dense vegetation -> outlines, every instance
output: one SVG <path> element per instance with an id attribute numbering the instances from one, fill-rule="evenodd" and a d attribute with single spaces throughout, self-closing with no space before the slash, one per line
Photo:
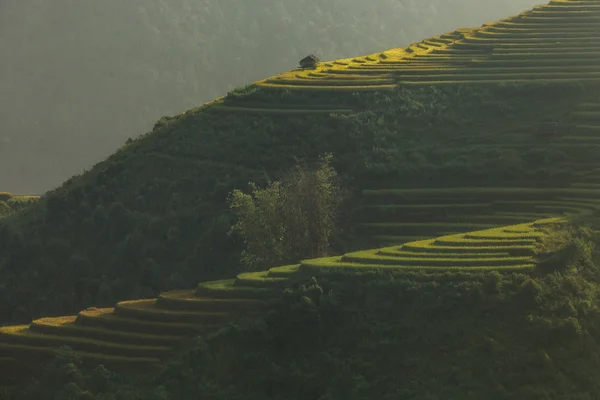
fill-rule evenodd
<path id="1" fill-rule="evenodd" d="M 600 327 L 600 269 L 597 264 L 599 232 L 597 219 L 585 227 L 580 224 L 554 231 L 545 239 L 537 276 L 493 272 L 472 274 L 377 272 L 341 273 L 308 281 L 296 290 L 286 292 L 282 302 L 269 313 L 241 318 L 217 333 L 199 338 L 158 373 L 132 380 L 98 367 L 94 371 L 80 367 L 76 357 L 65 349 L 38 382 L 19 389 L 12 399 L 56 398 L 101 399 L 290 399 L 498 399 L 591 399 L 600 396 L 597 337 Z"/>
<path id="2" fill-rule="evenodd" d="M 525 120 L 534 123 L 548 114 L 567 113 L 578 102 L 593 95 L 577 85 L 499 85 L 485 88 L 453 87 L 442 90 L 434 88 L 401 89 L 383 94 L 320 94 L 323 100 L 350 102 L 364 111 L 350 116 L 319 115 L 288 117 L 212 113 L 209 108 L 195 110 L 172 119 L 166 118 L 157 123 L 153 132 L 134 141 L 84 175 L 69 180 L 21 216 L 5 218 L 0 225 L 0 270 L 3 278 L 0 288 L 0 320 L 26 322 L 40 315 L 72 313 L 91 305 L 112 305 L 117 300 L 156 296 L 160 290 L 190 287 L 194 282 L 230 275 L 239 269 L 240 245 L 226 236 L 233 222 L 226 203 L 227 194 L 251 181 L 262 185 L 293 165 L 295 158 L 313 160 L 325 152 L 332 152 L 344 187 L 358 189 L 358 182 L 393 181 L 422 186 L 493 184 L 530 185 L 558 184 L 571 178 L 569 170 L 556 166 L 555 159 L 568 160 L 575 155 L 545 145 L 531 150 L 531 131 L 513 132 Z M 332 241 L 335 251 L 343 252 L 360 247 L 352 230 L 352 218 L 347 207 L 342 220 L 348 224 Z M 578 160 L 594 157 L 594 147 L 576 149 Z M 282 96 L 277 92 L 249 89 L 247 96 Z M 508 148 L 493 145 L 512 141 L 524 145 Z M 305 101 L 301 95 L 295 95 L 295 101 Z M 475 143 L 465 147 L 465 139 Z"/>
<path id="3" fill-rule="evenodd" d="M 286 173 L 281 181 L 270 182 L 267 188 L 260 188 L 251 182 L 252 193 L 245 193 L 237 189 L 232 192 L 229 200 L 230 206 L 237 220 L 231 231 L 244 240 L 245 248 L 242 253 L 242 262 L 251 269 L 262 270 L 275 266 L 296 262 L 302 259 L 324 257 L 328 255 L 330 238 L 335 228 L 339 205 L 342 201 L 342 194 L 337 181 L 337 172 L 331 166 L 331 154 L 320 157 L 319 164 L 313 166 L 298 165 Z"/>
<path id="4" fill-rule="evenodd" d="M 0 52 L 3 60 L 0 71 L 0 92 L 11 94 L 0 99 L 0 189 L 18 193 L 40 194 L 109 155 L 128 138 L 150 130 L 153 122 L 162 116 L 175 114 L 222 95 L 236 87 L 292 68 L 308 53 L 315 52 L 320 58 L 329 60 L 407 45 L 411 42 L 461 26 L 479 26 L 482 22 L 510 15 L 540 2 L 536 0 L 438 0 L 425 3 L 412 0 L 380 0 L 376 6 L 357 0 L 284 1 L 258 0 L 254 1 L 130 0 L 125 3 L 57 0 L 51 3 L 41 0 L 3 0 L 0 16 Z"/>
<path id="5" fill-rule="evenodd" d="M 6 216 L 22 210 L 39 199 L 39 196 L 15 196 L 10 193 L 6 192 L 0 192 L 0 217 Z"/>

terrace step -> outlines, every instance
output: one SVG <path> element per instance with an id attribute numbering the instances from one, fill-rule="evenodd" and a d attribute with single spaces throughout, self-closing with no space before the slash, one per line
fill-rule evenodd
<path id="1" fill-rule="evenodd" d="M 600 135 L 598 136 L 584 136 L 570 135 L 568 136 L 564 136 L 559 139 L 560 140 L 565 142 L 585 144 L 598 144 L 600 139 Z"/>
<path id="2" fill-rule="evenodd" d="M 397 244 L 401 244 L 416 241 L 431 239 L 434 236 L 402 236 L 374 235 L 372 239 L 381 243 L 392 245 Z"/>
<path id="3" fill-rule="evenodd" d="M 54 317 L 35 320 L 29 326 L 30 331 L 43 334 L 62 336 L 81 337 L 125 344 L 133 344 L 155 346 L 171 346 L 186 337 L 185 335 L 161 335 L 135 332 L 131 332 L 95 327 L 87 327 L 80 324 L 76 323 L 77 316 L 71 316 L 67 317 Z"/>
<path id="4" fill-rule="evenodd" d="M 98 327 L 112 330 L 128 332 L 139 332 L 143 333 L 152 332 L 156 334 L 177 335 L 198 335 L 214 328 L 219 325 L 210 325 L 194 323 L 184 323 L 145 321 L 137 319 L 125 317 L 114 314 L 114 308 L 90 308 L 80 312 L 77 317 L 76 324 L 87 327 Z"/>
<path id="5" fill-rule="evenodd" d="M 507 257 L 511 255 L 507 252 L 502 252 L 500 251 L 492 253 L 445 253 L 427 252 L 405 251 L 400 248 L 396 247 L 394 248 L 387 248 L 377 251 L 377 254 L 390 257 L 411 257 L 409 256 L 428 258 L 446 258 L 450 259 L 459 258 L 461 259 L 466 258 L 478 258 L 483 256 L 490 257 Z"/>
<path id="6" fill-rule="evenodd" d="M 432 80 L 460 80 L 464 78 L 469 81 L 488 80 L 530 80 L 534 79 L 538 80 L 549 79 L 564 79 L 574 76 L 569 72 L 540 72 L 536 73 L 532 71 L 527 73 L 522 72 L 512 73 L 510 70 L 503 73 L 471 74 L 467 70 L 453 75 L 449 74 L 443 74 L 437 75 L 425 72 L 420 75 L 406 75 L 398 74 L 397 79 L 401 81 L 410 80 L 416 82 Z M 588 78 L 600 78 L 600 72 L 586 72 L 580 74 Z M 582 118 L 574 114 L 573 117 Z"/>
<path id="7" fill-rule="evenodd" d="M 272 84 L 297 85 L 304 85 L 311 86 L 309 85 L 338 86 L 359 86 L 382 85 L 389 85 L 395 82 L 391 79 L 381 79 L 375 78 L 367 79 L 363 78 L 359 80 L 357 79 L 345 79 L 333 77 L 332 78 L 304 79 L 269 79 L 265 82 Z"/>
<path id="8" fill-rule="evenodd" d="M 261 271 L 259 272 L 250 272 L 242 273 L 238 274 L 236 279 L 233 286 L 251 287 L 262 288 L 282 288 L 292 282 L 286 277 L 269 277 L 269 271 Z"/>
<path id="9" fill-rule="evenodd" d="M 114 312 L 117 315 L 147 321 L 188 323 L 207 324 L 215 324 L 224 322 L 229 317 L 229 313 L 221 312 L 189 311 L 160 308 L 156 306 L 156 299 L 151 299 L 147 300 L 139 300 L 125 301 L 117 303 Z"/>
<path id="10" fill-rule="evenodd" d="M 580 134 L 586 132 L 584 133 L 595 135 L 600 135 L 600 124 L 596 125 L 591 124 L 591 125 L 582 124 L 580 125 L 575 125 L 573 128 L 574 132 L 576 132 Z"/>
<path id="11" fill-rule="evenodd" d="M 232 299 L 218 299 L 207 297 L 199 297 L 194 290 L 177 290 L 175 291 L 165 292 L 160 294 L 156 302 L 157 306 L 165 309 L 176 310 L 186 310 L 209 311 L 228 312 L 232 313 L 264 307 L 270 305 L 267 301 L 251 299 L 234 298 Z"/>
<path id="12" fill-rule="evenodd" d="M 529 264 L 533 261 L 531 257 L 526 256 L 518 257 L 507 257 L 493 258 L 489 257 L 475 258 L 426 258 L 416 257 L 412 258 L 408 257 L 390 257 L 381 255 L 369 254 L 363 255 L 346 255 L 342 257 L 341 262 L 346 263 L 356 263 L 371 264 L 392 265 L 402 267 L 446 267 L 455 266 L 470 267 L 468 266 L 483 267 L 508 266 Z"/>
<path id="13" fill-rule="evenodd" d="M 273 299 L 278 298 L 281 294 L 281 290 L 270 288 L 262 288 L 239 286 L 235 285 L 235 279 L 228 280 L 224 280 L 204 282 L 199 283 L 195 291 L 196 295 L 217 298 L 243 298 L 266 299 Z"/>
<path id="14" fill-rule="evenodd" d="M 455 253 L 488 253 L 507 252 L 511 255 L 532 255 L 535 251 L 535 245 L 511 246 L 497 246 L 471 245 L 455 243 L 446 243 L 443 245 L 434 244 L 435 240 L 428 240 L 427 243 L 414 242 L 403 245 L 403 250 L 413 252 Z"/>
<path id="15" fill-rule="evenodd" d="M 592 210 L 598 208 L 599 204 L 579 202 L 580 203 L 568 202 L 562 202 L 557 200 L 553 201 L 551 200 L 534 202 L 536 201 L 529 201 L 508 200 L 504 201 L 499 201 L 494 203 L 494 208 L 499 209 L 507 210 L 526 211 L 524 210 L 540 211 L 544 210 L 547 212 L 559 213 L 568 212 L 581 212 L 587 210 Z"/>
<path id="16" fill-rule="evenodd" d="M 302 275 L 300 269 L 299 271 L 300 264 L 295 264 L 289 265 L 284 266 L 276 267 L 269 269 L 267 277 L 271 278 L 291 278 Z"/>
<path id="17" fill-rule="evenodd" d="M 397 233 L 406 235 L 423 236 L 449 230 L 463 232 L 480 229 L 484 229 L 496 227 L 496 224 L 472 223 L 458 223 L 436 222 L 418 222 L 413 223 L 363 223 L 359 225 L 368 232 L 372 232 L 392 234 Z"/>
<path id="18" fill-rule="evenodd" d="M 592 123 L 593 126 L 595 122 L 600 123 L 600 111 L 575 111 L 570 114 L 570 118 L 579 121 L 577 122 L 582 122 L 584 121 L 588 123 Z"/>
<path id="19" fill-rule="evenodd" d="M 587 102 L 585 103 L 580 103 L 577 105 L 577 109 L 579 110 L 594 111 L 600 111 L 600 103 L 595 103 Z"/>
<path id="20" fill-rule="evenodd" d="M 501 273 L 529 272 L 535 268 L 535 264 L 531 263 L 519 265 L 507 265 L 489 266 L 483 265 L 479 266 L 475 265 L 469 266 L 411 266 L 392 265 L 349 262 L 344 262 L 337 260 L 331 260 L 327 261 L 316 259 L 318 260 L 310 260 L 302 262 L 302 268 L 308 271 L 325 275 L 329 272 L 335 272 L 338 270 L 348 270 L 361 271 L 377 269 L 386 269 L 412 271 L 417 271 L 430 273 L 451 272 L 449 271 L 469 273 L 476 273 L 488 271 L 495 271 Z"/>
<path id="21" fill-rule="evenodd" d="M 534 239 L 508 239 L 504 240 L 490 239 L 473 239 L 462 237 L 454 237 L 451 236 L 447 237 L 441 237 L 434 240 L 434 245 L 442 247 L 488 247 L 507 248 L 507 252 L 511 246 L 531 246 L 535 245 L 537 241 Z"/>
<path id="22" fill-rule="evenodd" d="M 516 224 L 526 222 L 532 222 L 540 218 L 537 216 L 529 216 L 524 213 L 521 215 L 514 213 L 511 215 L 494 214 L 488 215 L 471 215 L 467 214 L 459 215 L 449 215 L 443 220 L 446 221 L 472 223 L 481 223 L 501 225 Z"/>
<path id="23" fill-rule="evenodd" d="M 360 92 L 367 92 L 390 91 L 395 90 L 396 86 L 392 84 L 384 85 L 372 85 L 364 86 L 366 85 L 326 86 L 317 86 L 281 84 L 265 83 L 257 83 L 256 85 L 266 89 L 279 89 L 283 90 L 288 89 L 293 89 L 296 91 L 317 92 L 321 91 Z"/>
<path id="24" fill-rule="evenodd" d="M 99 353 L 107 355 L 134 357 L 161 358 L 169 354 L 172 350 L 172 346 L 144 346 L 129 344 L 122 344 L 94 339 L 38 333 L 30 330 L 28 325 L 19 325 L 0 328 L 0 343 L 5 344 L 12 344 L 30 346 L 42 346 L 57 349 L 61 346 L 66 345 L 76 350 L 93 353 Z"/>
<path id="25" fill-rule="evenodd" d="M 490 232 L 479 232 L 467 233 L 462 236 L 466 239 L 499 241 L 508 240 L 533 240 L 537 241 L 541 239 L 544 235 L 540 232 L 525 232 L 519 233 L 500 231 L 496 233 Z"/>
<path id="26" fill-rule="evenodd" d="M 391 218 L 397 217 L 401 218 L 406 217 L 411 217 L 417 215 L 445 215 L 449 212 L 463 212 L 484 211 L 490 209 L 492 203 L 480 203 L 460 202 L 462 203 L 448 204 L 439 203 L 437 204 L 401 204 L 379 205 L 368 205 L 357 208 L 361 219 L 368 218 L 372 222 L 376 222 L 372 220 L 382 218 L 389 222 Z"/>

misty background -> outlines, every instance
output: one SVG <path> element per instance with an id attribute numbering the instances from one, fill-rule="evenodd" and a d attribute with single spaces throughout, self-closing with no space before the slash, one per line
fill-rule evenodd
<path id="1" fill-rule="evenodd" d="M 180 0 L 0 0 L 0 190 L 21 194 L 41 194 L 109 156 L 129 138 L 148 132 L 160 117 L 179 113 L 220 96 L 236 87 L 294 68 L 302 57 L 312 52 L 323 60 L 358 56 L 408 44 L 462 27 L 476 27 L 486 22 L 504 18 L 544 2 L 538 0 L 373 0 Z"/>

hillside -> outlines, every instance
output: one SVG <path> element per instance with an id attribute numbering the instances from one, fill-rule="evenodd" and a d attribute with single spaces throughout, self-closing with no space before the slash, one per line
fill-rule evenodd
<path id="1" fill-rule="evenodd" d="M 158 118 L 183 111 L 222 95 L 236 87 L 294 67 L 299 59 L 312 52 L 333 59 L 399 46 L 457 26 L 470 26 L 486 20 L 493 20 L 536 4 L 539 0 L 456 0 L 452 1 L 432 0 L 426 4 L 409 0 L 380 0 L 376 6 L 357 0 L 302 1 L 276 0 L 256 0 L 251 3 L 240 0 L 129 0 L 125 2 L 109 2 L 56 0 L 51 3 L 41 0 L 3 0 L 0 15 L 0 92 L 12 94 L 0 98 L 0 182 L 3 190 L 19 193 L 43 193 L 105 158 L 130 137 L 149 131 Z"/>
<path id="2" fill-rule="evenodd" d="M 556 217 L 534 222 L 440 237 L 434 239 L 409 242 L 400 246 L 350 253 L 342 256 L 301 261 L 300 264 L 272 268 L 267 271 L 239 273 L 235 279 L 202 282 L 193 290 L 178 290 L 161 293 L 157 299 L 122 301 L 110 308 L 88 308 L 73 316 L 50 317 L 34 320 L 31 324 L 0 327 L 0 362 L 3 368 L 2 376 L 15 375 L 15 364 L 38 371 L 42 361 L 49 359 L 58 346 L 69 345 L 87 365 L 94 366 L 100 363 L 110 367 L 126 369 L 145 367 L 147 371 L 175 353 L 187 338 L 216 331 L 234 317 L 251 312 L 263 312 L 277 304 L 283 289 L 295 289 L 315 279 L 325 278 L 338 279 L 346 274 L 365 273 L 381 270 L 434 281 L 442 274 L 455 273 L 457 280 L 470 279 L 478 274 L 509 274 L 542 275 L 548 272 L 538 264 L 539 255 L 555 232 L 562 230 L 566 221 Z"/>
<path id="3" fill-rule="evenodd" d="M 73 177 L 21 214 L 5 217 L 0 223 L 0 321 L 25 323 L 40 316 L 65 315 L 90 306 L 106 307 L 120 300 L 154 297 L 164 290 L 190 287 L 192 282 L 229 276 L 239 271 L 240 244 L 227 235 L 232 220 L 224 200 L 230 191 L 252 181 L 263 183 L 290 167 L 296 158 L 310 160 L 325 152 L 332 152 L 346 188 L 355 195 L 343 209 L 343 232 L 337 232 L 334 248 L 338 253 L 462 231 L 467 227 L 481 228 L 569 213 L 597 207 L 598 137 L 600 103 L 593 64 L 599 53 L 595 43 L 600 41 L 595 3 L 589 2 L 556 2 L 477 29 L 463 29 L 427 39 L 403 49 L 393 49 L 363 57 L 325 62 L 313 71 L 291 71 L 237 90 L 218 101 L 157 122 L 152 132 L 127 143 L 113 155 L 81 176 Z M 432 193 L 424 189 L 447 187 L 449 191 Z M 569 36 L 557 43 L 555 35 L 567 31 Z M 555 132 L 544 124 L 560 122 Z M 490 187 L 473 194 L 473 187 Z M 524 199 L 520 187 L 531 191 Z"/>
<path id="4" fill-rule="evenodd" d="M 40 381 L 13 388 L 10 399 L 57 398 L 116 399 L 265 399 L 467 399 L 586 399 L 600 396 L 597 336 L 600 272 L 591 260 L 597 255 L 598 218 L 587 214 L 587 227 L 557 218 L 449 236 L 335 258 L 313 260 L 252 274 L 239 274 L 235 280 L 200 283 L 195 290 L 162 293 L 158 299 L 121 302 L 113 309 L 87 309 L 76 317 L 42 318 L 28 326 L 0 327 L 0 357 L 5 363 L 2 378 L 15 377 L 21 366 L 39 371 L 40 361 L 50 357 L 50 348 L 67 343 L 76 351 L 63 351 L 41 372 Z M 202 335 L 173 354 L 172 347 L 186 336 Z M 156 369 L 149 366 L 168 355 L 169 360 Z M 95 367 L 99 360 L 110 369 Z"/>

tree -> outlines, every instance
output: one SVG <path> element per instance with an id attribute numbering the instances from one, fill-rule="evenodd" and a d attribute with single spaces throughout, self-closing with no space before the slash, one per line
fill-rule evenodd
<path id="1" fill-rule="evenodd" d="M 252 269 L 267 268 L 274 265 L 298 261 L 303 258 L 315 258 L 327 255 L 330 237 L 335 225 L 335 219 L 339 203 L 339 189 L 336 170 L 331 166 L 332 154 L 321 156 L 318 164 L 312 168 L 302 164 L 297 164 L 294 169 L 287 173 L 281 181 L 270 182 L 266 188 L 260 188 L 254 183 L 248 183 L 252 193 L 248 194 L 236 189 L 232 192 L 229 199 L 230 207 L 237 217 L 237 221 L 232 227 L 232 232 L 242 237 L 246 245 L 242 255 L 242 262 Z"/>

